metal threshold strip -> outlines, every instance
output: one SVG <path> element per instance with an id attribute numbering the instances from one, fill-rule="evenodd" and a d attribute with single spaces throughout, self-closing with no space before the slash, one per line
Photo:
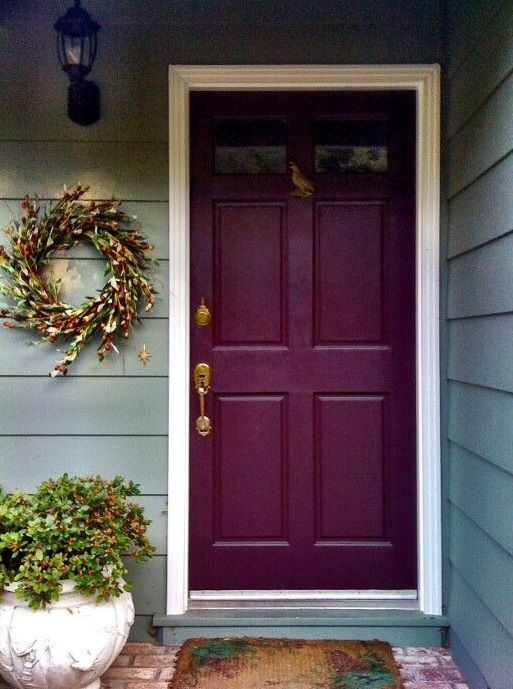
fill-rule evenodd
<path id="1" fill-rule="evenodd" d="M 191 591 L 189 598 L 189 609 L 256 609 L 260 610 L 271 609 L 357 609 L 382 610 L 387 609 L 418 610 L 418 592 L 414 590 L 349 590 L 345 591 L 311 590 L 245 590 L 217 590 L 215 591 Z"/>

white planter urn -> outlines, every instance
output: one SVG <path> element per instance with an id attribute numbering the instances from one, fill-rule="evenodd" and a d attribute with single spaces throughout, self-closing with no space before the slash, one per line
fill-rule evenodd
<path id="1" fill-rule="evenodd" d="M 101 603 L 75 592 L 73 582 L 65 581 L 62 585 L 62 592 L 59 600 L 49 605 L 43 610 L 31 610 L 26 602 L 15 597 L 16 584 L 6 587 L 0 600 L 0 673 L 6 681 L 18 689 L 99 689 L 101 676 L 109 667 L 123 647 L 134 619 L 134 609 L 131 594 L 126 592 L 117 598 Z"/>

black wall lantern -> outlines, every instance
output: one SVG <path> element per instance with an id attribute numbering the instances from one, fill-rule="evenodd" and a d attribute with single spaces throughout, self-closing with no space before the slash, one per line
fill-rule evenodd
<path id="1" fill-rule="evenodd" d="M 58 34 L 57 39 L 58 56 L 63 69 L 68 75 L 71 81 L 68 91 L 68 115 L 71 120 L 81 125 L 89 125 L 97 121 L 100 116 L 100 92 L 98 87 L 95 83 L 85 80 L 85 76 L 90 72 L 96 55 L 97 43 L 97 35 L 100 25 L 92 19 L 88 12 L 80 6 L 80 0 L 75 0 L 74 6 L 69 8 L 67 12 L 57 20 L 54 26 Z"/>

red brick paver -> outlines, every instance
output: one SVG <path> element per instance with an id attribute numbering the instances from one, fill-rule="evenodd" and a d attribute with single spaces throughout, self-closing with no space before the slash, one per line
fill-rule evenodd
<path id="1" fill-rule="evenodd" d="M 441 648 L 394 648 L 394 656 L 400 668 L 401 674 L 404 680 L 405 689 L 468 689 L 466 682 L 447 649 Z"/>
<path id="2" fill-rule="evenodd" d="M 179 647 L 165 646 L 148 643 L 128 643 L 102 679 L 102 689 L 167 689 L 174 672 L 174 666 L 177 652 Z"/>
<path id="3" fill-rule="evenodd" d="M 102 689 L 167 689 L 173 674 L 178 647 L 169 647 L 147 643 L 128 643 L 102 680 Z M 406 689 L 468 689 L 464 679 L 446 648 L 436 648 L 394 648 L 394 656 L 400 668 Z M 0 683 L 0 689 L 9 689 L 7 685 Z"/>

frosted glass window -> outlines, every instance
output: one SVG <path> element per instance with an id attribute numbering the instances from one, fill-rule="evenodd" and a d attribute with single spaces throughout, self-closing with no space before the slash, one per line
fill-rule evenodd
<path id="1" fill-rule="evenodd" d="M 234 119 L 230 120 L 221 120 L 216 123 L 215 150 L 215 174 L 244 174 L 283 173 L 287 172 L 286 143 L 286 127 L 285 122 L 278 120 L 249 120 Z"/>
<path id="2" fill-rule="evenodd" d="M 388 155 L 386 122 L 377 120 L 373 121 L 365 120 L 325 120 L 316 122 L 315 131 L 315 171 L 321 173 L 368 172 L 386 172 L 388 168 Z"/>

